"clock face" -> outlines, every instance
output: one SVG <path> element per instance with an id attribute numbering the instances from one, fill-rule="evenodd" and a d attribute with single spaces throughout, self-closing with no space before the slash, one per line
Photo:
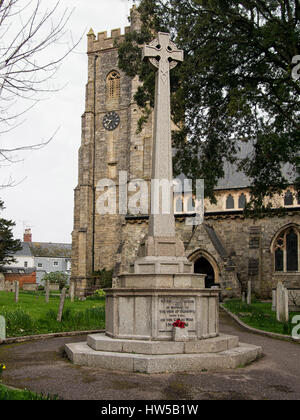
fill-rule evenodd
<path id="1" fill-rule="evenodd" d="M 111 111 L 106 114 L 103 119 L 103 125 L 105 129 L 111 131 L 117 128 L 120 122 L 120 118 L 118 114 L 114 111 Z"/>

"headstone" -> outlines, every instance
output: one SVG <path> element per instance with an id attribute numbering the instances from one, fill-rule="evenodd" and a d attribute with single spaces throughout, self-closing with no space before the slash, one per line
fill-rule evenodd
<path id="1" fill-rule="evenodd" d="M 18 303 L 19 299 L 19 282 L 17 281 L 15 281 L 15 302 Z"/>
<path id="2" fill-rule="evenodd" d="M 46 303 L 49 303 L 50 286 L 50 281 L 48 280 L 46 280 L 45 285 L 45 299 Z"/>
<path id="3" fill-rule="evenodd" d="M 276 310 L 277 320 L 280 322 L 288 322 L 289 318 L 289 308 L 288 303 L 289 305 L 288 291 L 282 282 L 279 282 L 277 286 L 276 297 Z"/>
<path id="4" fill-rule="evenodd" d="M 6 339 L 6 322 L 4 317 L 2 316 L 0 316 L 0 341 Z"/>
<path id="5" fill-rule="evenodd" d="M 23 289 L 23 291 L 37 291 L 37 284 L 35 283 L 24 283 L 22 287 Z"/>
<path id="6" fill-rule="evenodd" d="M 248 281 L 247 299 L 247 304 L 250 305 L 251 305 L 252 288 L 252 282 L 250 281 Z"/>
<path id="7" fill-rule="evenodd" d="M 73 282 L 71 282 L 69 292 L 71 302 L 74 302 L 75 292 L 75 283 Z"/>
<path id="8" fill-rule="evenodd" d="M 66 289 L 65 286 L 62 290 L 60 298 L 60 302 L 58 314 L 57 319 L 58 322 L 61 322 L 62 318 L 63 311 L 65 299 L 66 293 Z"/>
<path id="9" fill-rule="evenodd" d="M 5 278 L 3 274 L 4 273 L 0 273 L 0 291 L 4 291 L 5 289 Z"/>

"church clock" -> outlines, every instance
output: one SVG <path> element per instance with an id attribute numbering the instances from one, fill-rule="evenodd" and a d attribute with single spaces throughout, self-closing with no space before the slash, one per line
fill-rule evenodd
<path id="1" fill-rule="evenodd" d="M 115 111 L 111 111 L 106 114 L 103 119 L 103 125 L 106 130 L 111 131 L 112 131 L 117 128 L 120 122 L 120 117 Z"/>

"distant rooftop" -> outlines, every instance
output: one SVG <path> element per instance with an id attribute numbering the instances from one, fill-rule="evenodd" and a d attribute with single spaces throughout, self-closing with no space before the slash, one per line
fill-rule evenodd
<path id="1" fill-rule="evenodd" d="M 7 274 L 30 274 L 36 271 L 36 269 L 35 267 L 31 268 L 19 267 L 4 266 L 3 268 L 2 266 L 2 271 Z"/>
<path id="2" fill-rule="evenodd" d="M 69 258 L 71 257 L 72 245 L 70 244 L 61 243 L 41 242 L 33 242 L 29 244 L 29 246 L 33 256 L 38 257 L 58 257 L 56 258 L 62 257 Z"/>
<path id="3" fill-rule="evenodd" d="M 16 252 L 14 256 L 19 257 L 23 256 L 26 257 L 31 256 L 38 257 L 42 257 L 65 258 L 71 258 L 72 245 L 70 244 L 61 243 L 41 242 L 21 242 L 22 249 Z"/>

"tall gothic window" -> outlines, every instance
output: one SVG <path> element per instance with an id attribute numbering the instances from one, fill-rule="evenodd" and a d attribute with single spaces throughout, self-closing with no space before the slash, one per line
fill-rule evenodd
<path id="1" fill-rule="evenodd" d="M 120 75 L 117 71 L 113 71 L 108 74 L 106 83 L 107 87 L 107 97 L 108 99 L 119 98 L 120 96 Z"/>
<path id="2" fill-rule="evenodd" d="M 299 253 L 299 245 L 300 235 L 297 229 L 292 227 L 287 229 L 278 236 L 275 242 L 274 248 L 275 268 L 275 272 L 290 272 L 299 271 L 299 262 L 300 258 Z"/>
<path id="3" fill-rule="evenodd" d="M 289 190 L 285 193 L 284 200 L 284 205 L 288 206 L 289 205 L 293 205 L 294 197 L 293 199 L 293 194 Z"/>
<path id="4" fill-rule="evenodd" d="M 175 213 L 183 213 L 183 201 L 181 197 L 178 197 L 175 201 Z"/>
<path id="5" fill-rule="evenodd" d="M 193 197 L 192 196 L 190 197 L 189 198 L 187 202 L 187 212 L 191 212 L 195 211 L 195 202 Z"/>
<path id="6" fill-rule="evenodd" d="M 229 194 L 226 201 L 226 209 L 234 209 L 234 200 L 232 195 L 230 194 Z"/>
<path id="7" fill-rule="evenodd" d="M 246 205 L 246 197 L 244 193 L 242 193 L 239 197 L 238 204 L 238 208 L 240 208 L 244 209 Z"/>

